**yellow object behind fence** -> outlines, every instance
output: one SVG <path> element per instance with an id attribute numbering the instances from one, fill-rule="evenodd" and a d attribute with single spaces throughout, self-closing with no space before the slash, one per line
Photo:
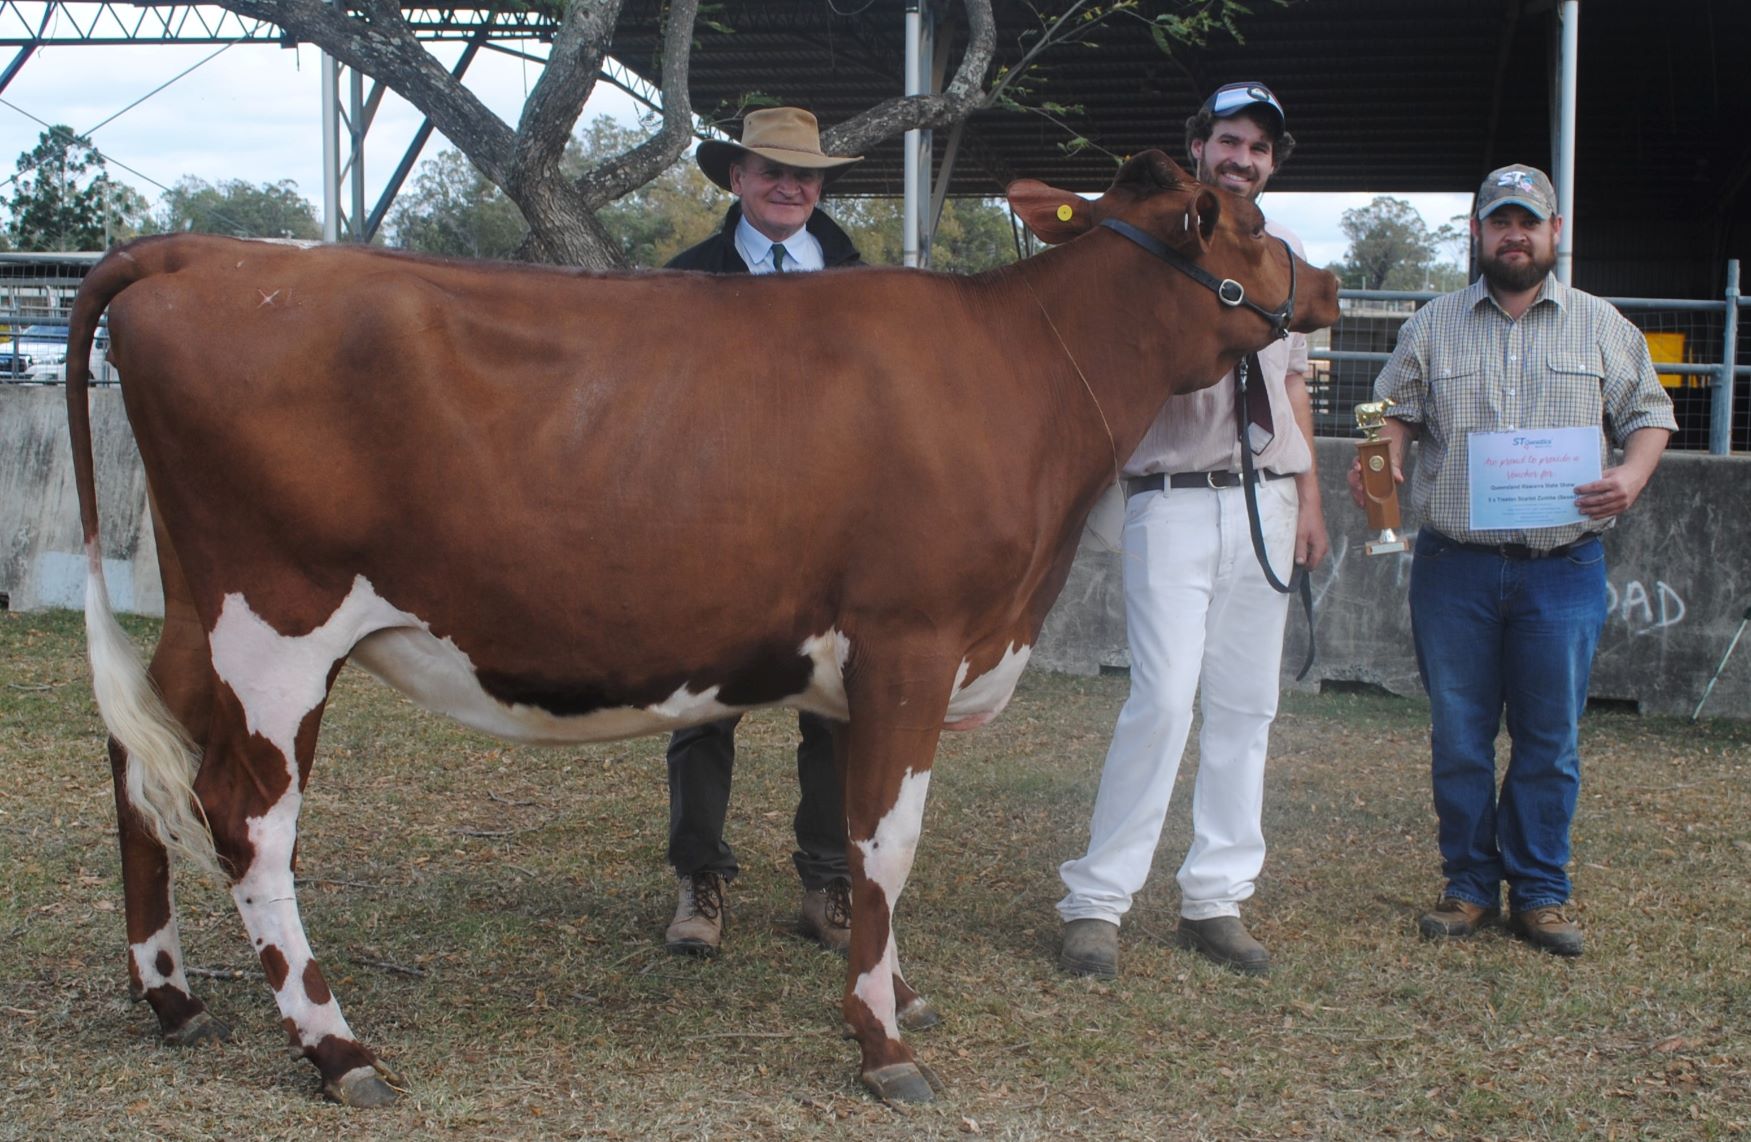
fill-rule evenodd
<path id="1" fill-rule="evenodd" d="M 1686 334 L 1682 332 L 1644 332 L 1651 359 L 1657 363 L 1685 363 L 1685 354 Z M 1659 373 L 1659 381 L 1665 388 L 1683 388 L 1705 386 L 1708 382 L 1707 375 L 1670 373 Z"/>

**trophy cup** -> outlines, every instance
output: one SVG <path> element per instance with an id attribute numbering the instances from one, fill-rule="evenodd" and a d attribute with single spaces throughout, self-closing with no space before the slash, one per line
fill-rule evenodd
<path id="1" fill-rule="evenodd" d="M 1367 436 L 1357 444 L 1366 513 L 1369 527 L 1378 530 L 1377 538 L 1364 544 L 1365 553 L 1371 556 L 1408 551 L 1408 543 L 1395 531 L 1402 524 L 1390 456 L 1390 442 L 1380 436 L 1386 410 L 1394 403 L 1388 399 L 1355 405 L 1355 418 L 1358 426 Z"/>

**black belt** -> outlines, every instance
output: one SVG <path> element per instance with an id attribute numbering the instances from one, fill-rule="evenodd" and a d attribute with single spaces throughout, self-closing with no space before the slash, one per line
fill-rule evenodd
<path id="1" fill-rule="evenodd" d="M 1441 540 L 1452 546 L 1471 551 L 1498 556 L 1505 559 L 1521 561 L 1564 556 L 1599 538 L 1596 534 L 1589 533 L 1569 543 L 1545 550 L 1537 549 L 1521 543 L 1485 544 L 1458 541 L 1435 530 Z"/>
<path id="2" fill-rule="evenodd" d="M 1127 497 L 1152 491 L 1161 491 L 1165 488 L 1182 489 L 1206 488 L 1211 489 L 1228 489 L 1242 486 L 1244 479 L 1243 473 L 1230 471 L 1212 471 L 1167 474 L 1157 473 L 1125 479 Z M 1270 471 L 1260 471 L 1257 476 L 1262 482 L 1288 478 L 1293 474 Z"/>

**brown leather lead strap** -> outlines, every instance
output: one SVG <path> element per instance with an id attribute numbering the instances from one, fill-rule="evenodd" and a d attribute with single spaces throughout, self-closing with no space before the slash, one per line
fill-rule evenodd
<path id="1" fill-rule="evenodd" d="M 1258 473 L 1252 462 L 1254 448 L 1250 446 L 1249 433 L 1253 426 L 1251 411 L 1262 397 L 1268 421 L 1269 402 L 1258 354 L 1248 355 L 1236 368 L 1236 409 L 1246 503 L 1252 540 L 1256 557 L 1267 581 L 1274 590 L 1285 594 L 1300 593 L 1308 629 L 1307 656 L 1295 679 L 1300 682 L 1307 676 L 1316 658 L 1316 641 L 1310 578 L 1305 567 L 1296 564 L 1286 585 L 1274 572 L 1265 547 L 1256 496 Z"/>

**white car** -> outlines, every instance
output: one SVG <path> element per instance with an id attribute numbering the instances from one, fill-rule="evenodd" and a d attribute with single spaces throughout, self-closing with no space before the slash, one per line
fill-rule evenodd
<path id="1" fill-rule="evenodd" d="M 41 384 L 64 383 L 69 329 L 64 325 L 37 324 L 26 327 L 0 350 L 0 380 Z M 107 362 L 107 330 L 99 329 L 90 358 L 92 381 L 99 384 L 114 383 L 118 380 L 116 372 Z"/>

